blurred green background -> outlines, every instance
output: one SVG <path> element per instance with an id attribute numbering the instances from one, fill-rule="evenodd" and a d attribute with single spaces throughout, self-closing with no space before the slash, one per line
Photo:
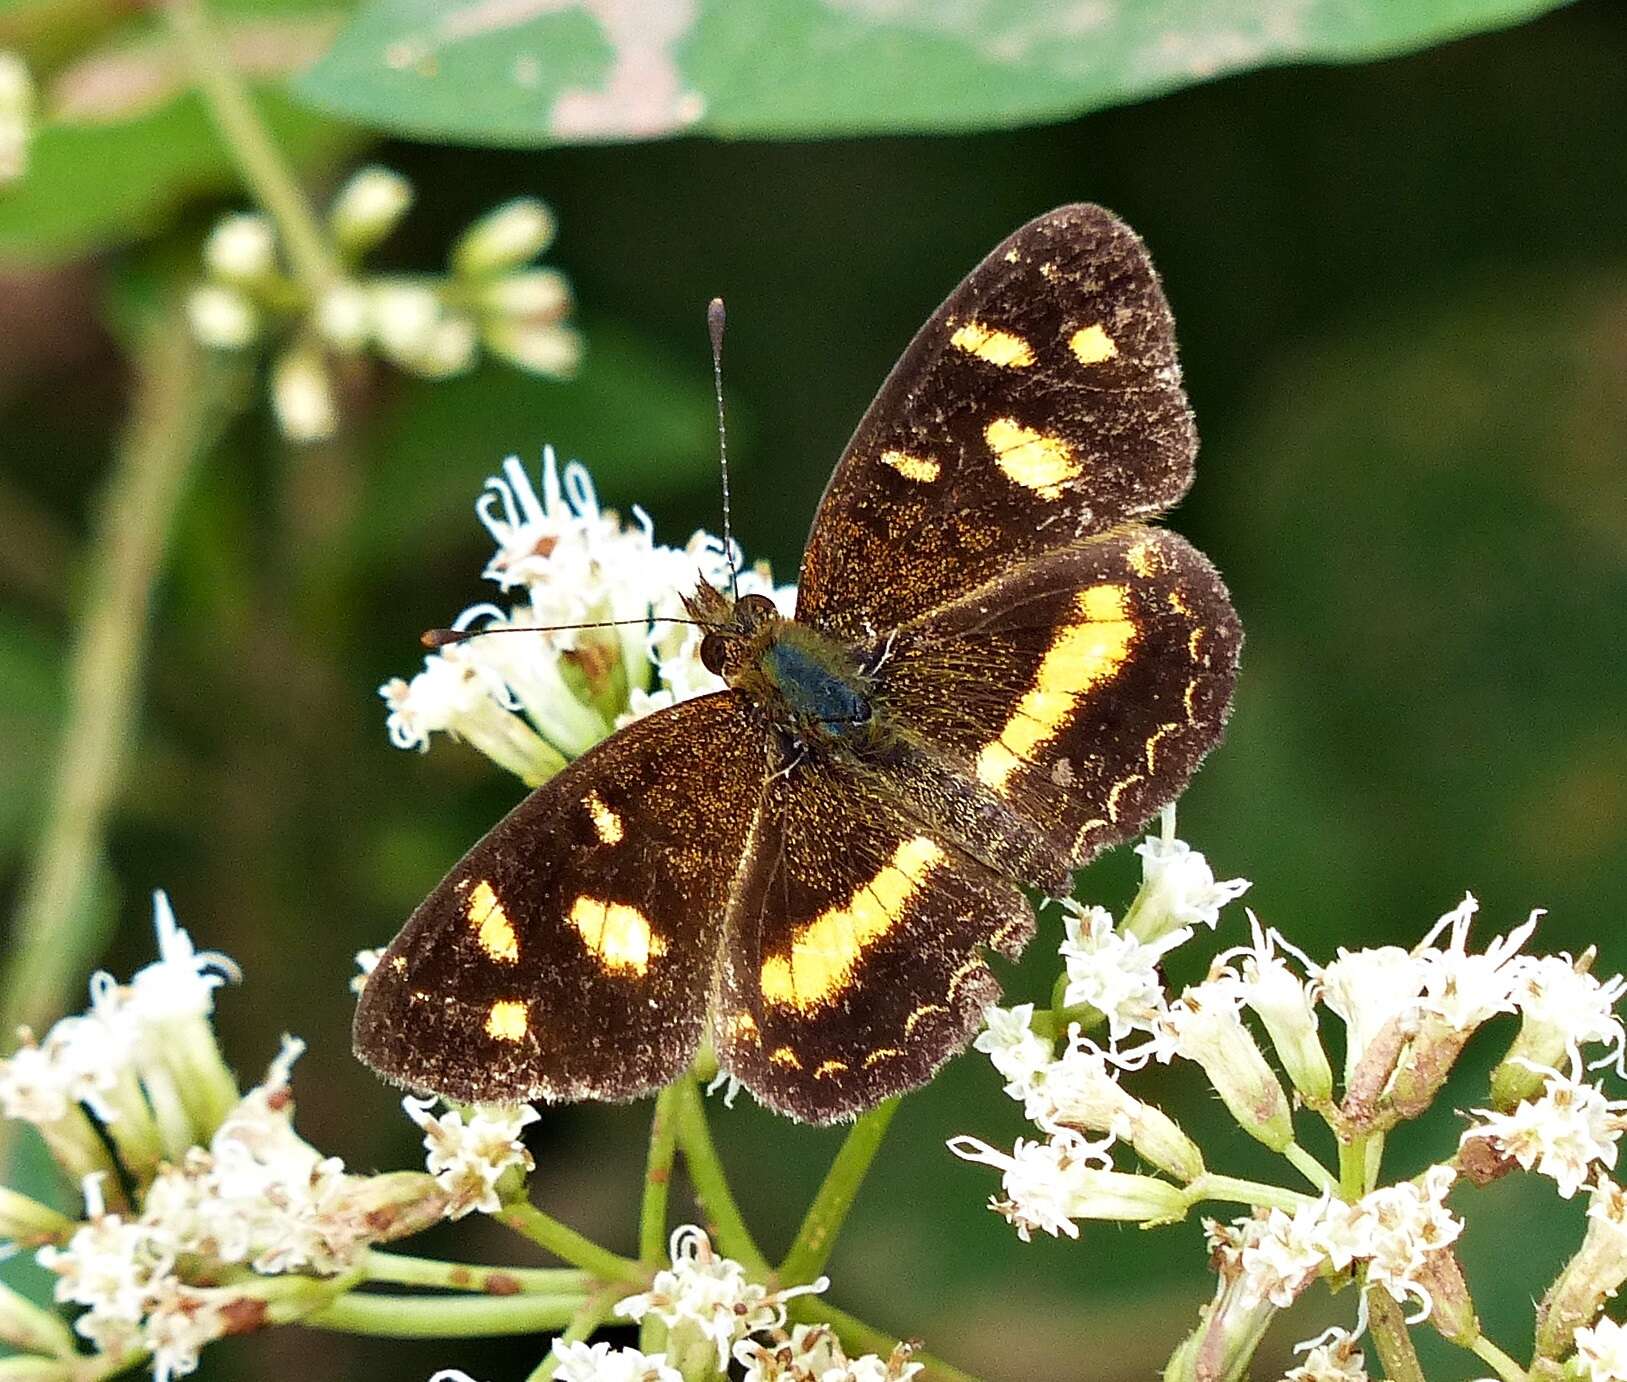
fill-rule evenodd
<path id="1" fill-rule="evenodd" d="M 1525 25 L 1366 65 L 1257 70 L 1065 123 L 983 134 L 778 142 L 683 141 L 534 151 L 384 142 L 370 154 L 415 179 L 421 202 L 386 256 L 403 267 L 437 263 L 457 229 L 496 200 L 525 192 L 547 199 L 563 227 L 551 259 L 573 278 L 589 353 L 579 381 L 555 385 L 493 366 L 444 385 L 379 375 L 341 442 L 294 452 L 279 442 L 263 406 L 238 419 L 195 474 L 159 589 L 136 748 L 109 840 L 112 927 L 101 962 L 124 974 L 149 956 L 148 889 L 164 886 L 199 943 L 233 954 L 249 977 L 219 1003 L 227 1051 L 252 1076 L 291 1029 L 312 1043 L 296 1081 L 303 1133 L 359 1169 L 416 1163 L 417 1135 L 347 1048 L 352 952 L 383 942 L 442 872 L 520 794 L 515 782 L 456 744 L 419 757 L 389 747 L 375 687 L 418 666 L 417 633 L 479 598 L 487 541 L 470 504 L 505 454 L 536 460 L 545 441 L 590 466 L 605 503 L 648 507 L 665 542 L 718 522 L 704 308 L 715 292 L 731 306 L 726 364 L 737 536 L 790 580 L 817 497 L 852 426 L 913 330 L 985 250 L 1027 217 L 1070 199 L 1101 201 L 1137 227 L 1166 279 L 1203 442 L 1197 486 L 1171 522 L 1213 557 L 1230 582 L 1249 637 L 1230 735 L 1181 804 L 1181 831 L 1226 876 L 1252 877 L 1251 905 L 1313 953 L 1416 936 L 1471 887 L 1489 933 L 1547 906 L 1547 948 L 1600 947 L 1606 973 L 1627 965 L 1627 635 L 1627 5 L 1586 0 Z M 943 1150 L 957 1131 L 1008 1144 L 1021 1125 L 985 1062 L 972 1057 L 905 1104 L 832 1265 L 833 1300 L 991 1379 L 1150 1377 L 1209 1294 L 1197 1223 L 1155 1233 L 1088 1225 L 1081 1241 L 1022 1243 L 983 1205 L 995 1178 Z M 133 245 L 94 230 L 65 258 L 29 241 L 27 200 L 0 201 L 0 241 L 15 246 L 0 283 L 0 858 L 9 916 L 61 726 L 63 660 L 83 582 L 85 538 L 129 394 L 114 323 L 240 194 L 197 195 Z M 1582 1211 L 1514 1178 L 1461 1200 L 1468 1274 L 1491 1336 L 1521 1354 L 1531 1305 L 1578 1236 Z M 550 1111 L 534 1136 L 539 1202 L 621 1250 L 631 1247 L 646 1108 Z M 200 1378 L 420 1376 L 450 1364 L 492 1380 L 525 1375 L 534 1344 L 398 1344 L 283 1331 L 210 1348 Z M 776 1121 L 742 1103 L 715 1123 L 743 1203 L 771 1254 L 787 1241 L 837 1137 Z M 324 186 L 360 137 L 297 115 L 286 128 Z M 1354 1310 L 1320 1304 L 1272 1333 L 1256 1375 L 1280 1375 L 1288 1345 Z M 1123 850 L 1081 877 L 1080 896 L 1122 907 L 1134 884 Z M 1010 993 L 1041 997 L 1058 931 L 1051 912 Z M 1451 1148 L 1446 1120 L 1393 1139 L 1403 1172 Z M 1492 1029 L 1447 1101 L 1476 1102 L 1503 1029 Z M 1158 1073 L 1161 1098 L 1213 1126 L 1196 1082 Z M 466 1223 L 441 1240 L 512 1257 L 515 1239 Z M 1431 1378 L 1475 1377 L 1459 1356 L 1430 1355 Z M 1226 1171 L 1260 1165 L 1238 1132 Z"/>

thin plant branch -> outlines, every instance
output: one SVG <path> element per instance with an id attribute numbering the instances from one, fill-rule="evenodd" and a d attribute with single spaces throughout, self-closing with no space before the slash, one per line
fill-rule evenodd
<path id="1" fill-rule="evenodd" d="M 901 1101 L 897 1097 L 887 1100 L 855 1121 L 806 1213 L 793 1242 L 779 1268 L 778 1276 L 784 1284 L 800 1284 L 817 1278 L 835 1246 L 836 1239 Z"/>
<path id="2" fill-rule="evenodd" d="M 735 1200 L 710 1134 L 700 1088 L 692 1075 L 677 1081 L 677 1139 L 698 1198 L 721 1252 L 741 1263 L 752 1278 L 766 1281 L 772 1269 L 754 1239 Z"/>

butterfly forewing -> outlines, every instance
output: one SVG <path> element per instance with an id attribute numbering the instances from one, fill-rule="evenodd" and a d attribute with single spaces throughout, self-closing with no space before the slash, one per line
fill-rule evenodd
<path id="1" fill-rule="evenodd" d="M 744 697 L 730 690 L 657 712 L 617 733 L 528 797 L 467 854 L 417 910 L 366 981 L 354 1023 L 360 1057 L 393 1082 L 460 1100 L 628 1099 L 663 1085 L 687 1068 L 702 1032 L 726 905 L 761 793 L 769 740 Z"/>
<path id="2" fill-rule="evenodd" d="M 1242 632 L 1223 585 L 1210 563 L 1179 536 L 1157 528 L 1130 526 L 1032 561 L 964 598 L 907 624 L 888 639 L 889 654 L 876 672 L 876 712 L 950 770 L 948 777 L 986 801 L 1015 811 L 1075 869 L 1106 845 L 1128 839 L 1155 810 L 1178 795 L 1222 730 L 1234 681 Z M 1005 855 L 997 861 L 1027 882 L 1044 883 L 1020 861 Z M 1006 830 L 994 847 L 1007 846 L 1014 832 Z"/>
<path id="3" fill-rule="evenodd" d="M 926 1081 L 945 1060 L 962 1049 L 1000 989 L 980 956 L 982 946 L 1014 955 L 1033 932 L 1032 911 L 1018 887 L 963 854 L 946 836 L 903 811 L 878 779 L 833 763 L 804 760 L 770 782 L 730 911 L 714 1012 L 714 1044 L 723 1068 L 743 1082 L 760 1102 L 795 1117 L 820 1123 L 846 1117 Z"/>
<path id="4" fill-rule="evenodd" d="M 995 249 L 963 282 L 916 336 L 863 419 L 834 474 L 816 517 L 801 571 L 797 618 L 854 639 L 867 639 L 967 593 L 1027 558 L 1172 506 L 1191 483 L 1196 440 L 1179 373 L 1170 311 L 1144 246 L 1127 226 L 1099 206 L 1063 206 L 1027 224 Z"/>

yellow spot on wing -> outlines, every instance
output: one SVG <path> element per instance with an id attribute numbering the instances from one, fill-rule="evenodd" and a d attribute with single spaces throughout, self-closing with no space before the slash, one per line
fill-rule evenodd
<path id="1" fill-rule="evenodd" d="M 881 461 L 907 478 L 925 483 L 935 481 L 939 476 L 941 468 L 937 461 L 930 458 L 917 456 L 897 450 L 886 450 L 881 453 Z"/>
<path id="2" fill-rule="evenodd" d="M 662 938 L 654 934 L 647 919 L 638 909 L 622 903 L 608 902 L 583 895 L 576 898 L 567 919 L 577 930 L 590 952 L 608 969 L 642 975 L 648 970 L 650 958 L 664 955 L 667 945 Z"/>
<path id="3" fill-rule="evenodd" d="M 1143 538 L 1131 546 L 1126 553 L 1128 563 L 1133 571 L 1138 575 L 1145 577 L 1153 575 L 1159 568 L 1156 545 L 1151 538 Z"/>
<path id="4" fill-rule="evenodd" d="M 477 942 L 489 959 L 502 963 L 516 963 L 520 955 L 515 931 L 489 880 L 482 879 L 468 895 L 465 904 L 465 916 L 470 926 L 475 929 Z"/>
<path id="5" fill-rule="evenodd" d="M 527 1010 L 525 1002 L 514 1000 L 499 1000 L 490 1005 L 485 1026 L 486 1035 L 496 1040 L 518 1042 L 525 1036 L 528 1025 Z"/>
<path id="6" fill-rule="evenodd" d="M 613 845 L 619 843 L 625 835 L 621 816 L 610 808 L 596 792 L 590 792 L 583 802 L 596 833 L 602 844 Z"/>
<path id="7" fill-rule="evenodd" d="M 906 1019 L 903 1028 L 904 1035 L 908 1037 L 919 1022 L 929 1015 L 935 1013 L 943 1013 L 948 1015 L 949 1009 L 940 1004 L 930 1003 L 919 1006 L 910 1013 Z"/>
<path id="8" fill-rule="evenodd" d="M 867 1069 L 885 1059 L 900 1056 L 905 1053 L 899 1048 L 885 1047 L 876 1049 L 867 1055 L 862 1063 L 863 1068 Z"/>
<path id="9" fill-rule="evenodd" d="M 823 1062 L 814 1072 L 814 1079 L 823 1078 L 849 1070 L 850 1066 L 844 1061 L 832 1059 Z"/>
<path id="10" fill-rule="evenodd" d="M 1069 348 L 1082 365 L 1091 365 L 1101 363 L 1116 356 L 1118 352 L 1117 345 L 1100 324 L 1094 324 L 1075 330 L 1070 339 Z"/>
<path id="11" fill-rule="evenodd" d="M 788 954 L 770 956 L 763 963 L 760 975 L 761 988 L 766 1001 L 807 1012 L 819 1006 L 842 988 L 865 949 L 886 935 L 903 916 L 909 902 L 944 856 L 942 848 L 928 836 L 915 836 L 901 843 L 872 879 L 860 885 L 846 905 L 830 908 L 794 931 Z"/>
<path id="12" fill-rule="evenodd" d="M 963 351 L 993 365 L 1010 368 L 1020 368 L 1032 365 L 1035 361 L 1033 350 L 1027 341 L 1019 335 L 971 320 L 958 327 L 950 338 L 952 344 Z"/>
<path id="13" fill-rule="evenodd" d="M 1087 588 L 1076 597 L 1076 607 L 1084 621 L 1062 628 L 1041 660 L 1032 687 L 1025 693 L 998 736 L 983 747 L 975 763 L 979 781 L 1000 791 L 1014 771 L 1059 732 L 1073 713 L 1079 697 L 1118 672 L 1136 635 L 1136 626 L 1128 616 L 1127 591 L 1122 585 L 1104 584 Z"/>
<path id="14" fill-rule="evenodd" d="M 1010 479 L 1048 499 L 1059 498 L 1066 484 L 1082 474 L 1082 468 L 1072 448 L 1062 439 L 1033 430 L 1010 418 L 996 418 L 985 427 L 985 440 L 995 455 L 999 467 Z"/>
<path id="15" fill-rule="evenodd" d="M 802 1063 L 800 1059 L 790 1047 L 782 1046 L 774 1049 L 769 1055 L 770 1062 L 787 1068 L 802 1069 Z"/>

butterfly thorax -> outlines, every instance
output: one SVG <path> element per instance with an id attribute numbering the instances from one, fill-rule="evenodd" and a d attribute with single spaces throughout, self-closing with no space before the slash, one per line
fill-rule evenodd
<path id="1" fill-rule="evenodd" d="M 872 719 L 869 686 L 856 651 L 842 641 L 783 616 L 767 597 L 750 593 L 731 604 L 721 593 L 705 590 L 689 603 L 713 626 L 701 644 L 702 663 L 750 699 L 770 723 L 804 746 L 823 741 L 851 742 L 867 733 Z"/>

